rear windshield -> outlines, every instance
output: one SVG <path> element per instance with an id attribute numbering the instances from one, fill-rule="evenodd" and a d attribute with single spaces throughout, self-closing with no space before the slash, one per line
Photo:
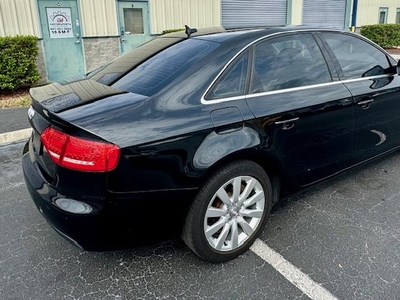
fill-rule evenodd
<path id="1" fill-rule="evenodd" d="M 115 82 L 112 87 L 126 91 L 149 96 L 155 94 L 196 63 L 200 63 L 202 58 L 219 46 L 219 43 L 212 42 L 191 38 L 173 45 L 147 60 Z"/>

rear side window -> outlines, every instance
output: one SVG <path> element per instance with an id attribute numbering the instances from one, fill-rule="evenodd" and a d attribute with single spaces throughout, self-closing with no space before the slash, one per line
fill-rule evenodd
<path id="1" fill-rule="evenodd" d="M 246 78 L 248 66 L 249 55 L 247 51 L 246 53 L 242 55 L 225 71 L 217 82 L 205 98 L 208 99 L 215 99 L 232 97 L 237 96 L 244 95 L 245 91 Z"/>
<path id="2" fill-rule="evenodd" d="M 321 35 L 323 36 L 336 57 L 345 76 L 345 79 L 352 79 L 380 75 L 388 73 L 390 69 L 390 64 L 385 54 L 375 47 L 368 43 L 358 38 L 342 34 L 328 33 L 322 33 Z"/>
<path id="3" fill-rule="evenodd" d="M 302 34 L 295 34 L 269 39 L 256 45 L 255 48 L 255 55 L 254 66 L 250 89 L 250 93 L 257 93 L 285 89 L 330 82 L 332 79 L 324 58 L 315 40 L 311 34 L 306 33 Z"/>
<path id="4" fill-rule="evenodd" d="M 191 38 L 173 45 L 150 58 L 128 73 L 111 86 L 126 91 L 149 96 L 153 95 L 159 91 L 196 63 L 201 63 L 201 59 L 220 45 L 217 43 Z"/>

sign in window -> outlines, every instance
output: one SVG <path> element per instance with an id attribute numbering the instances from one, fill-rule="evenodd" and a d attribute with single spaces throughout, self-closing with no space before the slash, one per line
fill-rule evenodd
<path id="1" fill-rule="evenodd" d="M 73 30 L 72 23 L 71 8 L 46 8 L 47 14 L 48 23 L 50 38 L 68 38 L 73 37 Z"/>

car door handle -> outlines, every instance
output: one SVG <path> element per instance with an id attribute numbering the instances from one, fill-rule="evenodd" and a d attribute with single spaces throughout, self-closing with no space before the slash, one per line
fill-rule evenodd
<path id="1" fill-rule="evenodd" d="M 288 130 L 294 127 L 294 122 L 297 122 L 299 119 L 299 117 L 294 118 L 280 121 L 276 121 L 275 124 L 277 125 L 281 125 L 281 129 L 286 130 Z"/>
<path id="2" fill-rule="evenodd" d="M 368 109 L 374 101 L 374 99 L 367 99 L 369 100 L 364 100 L 357 103 L 357 105 L 361 107 L 363 109 Z"/>

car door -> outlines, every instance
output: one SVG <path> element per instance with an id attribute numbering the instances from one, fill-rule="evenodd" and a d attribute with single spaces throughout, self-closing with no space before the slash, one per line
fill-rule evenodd
<path id="1" fill-rule="evenodd" d="M 346 167 L 352 156 L 354 133 L 354 109 L 350 92 L 338 79 L 336 74 L 329 69 L 316 39 L 309 33 L 296 33 L 262 40 L 254 46 L 254 53 L 253 66 L 249 94 L 246 99 L 253 114 L 257 118 L 279 154 L 286 173 L 296 182 L 300 185 L 306 185 L 333 174 Z"/>
<path id="2" fill-rule="evenodd" d="M 375 156 L 400 145 L 400 79 L 397 75 L 396 62 L 382 51 L 372 44 L 355 35 L 343 34 L 328 32 L 322 32 L 321 36 L 325 39 L 326 43 L 329 47 L 340 77 L 342 81 L 351 92 L 355 103 L 356 126 L 354 150 L 354 157 L 355 163 Z"/>

